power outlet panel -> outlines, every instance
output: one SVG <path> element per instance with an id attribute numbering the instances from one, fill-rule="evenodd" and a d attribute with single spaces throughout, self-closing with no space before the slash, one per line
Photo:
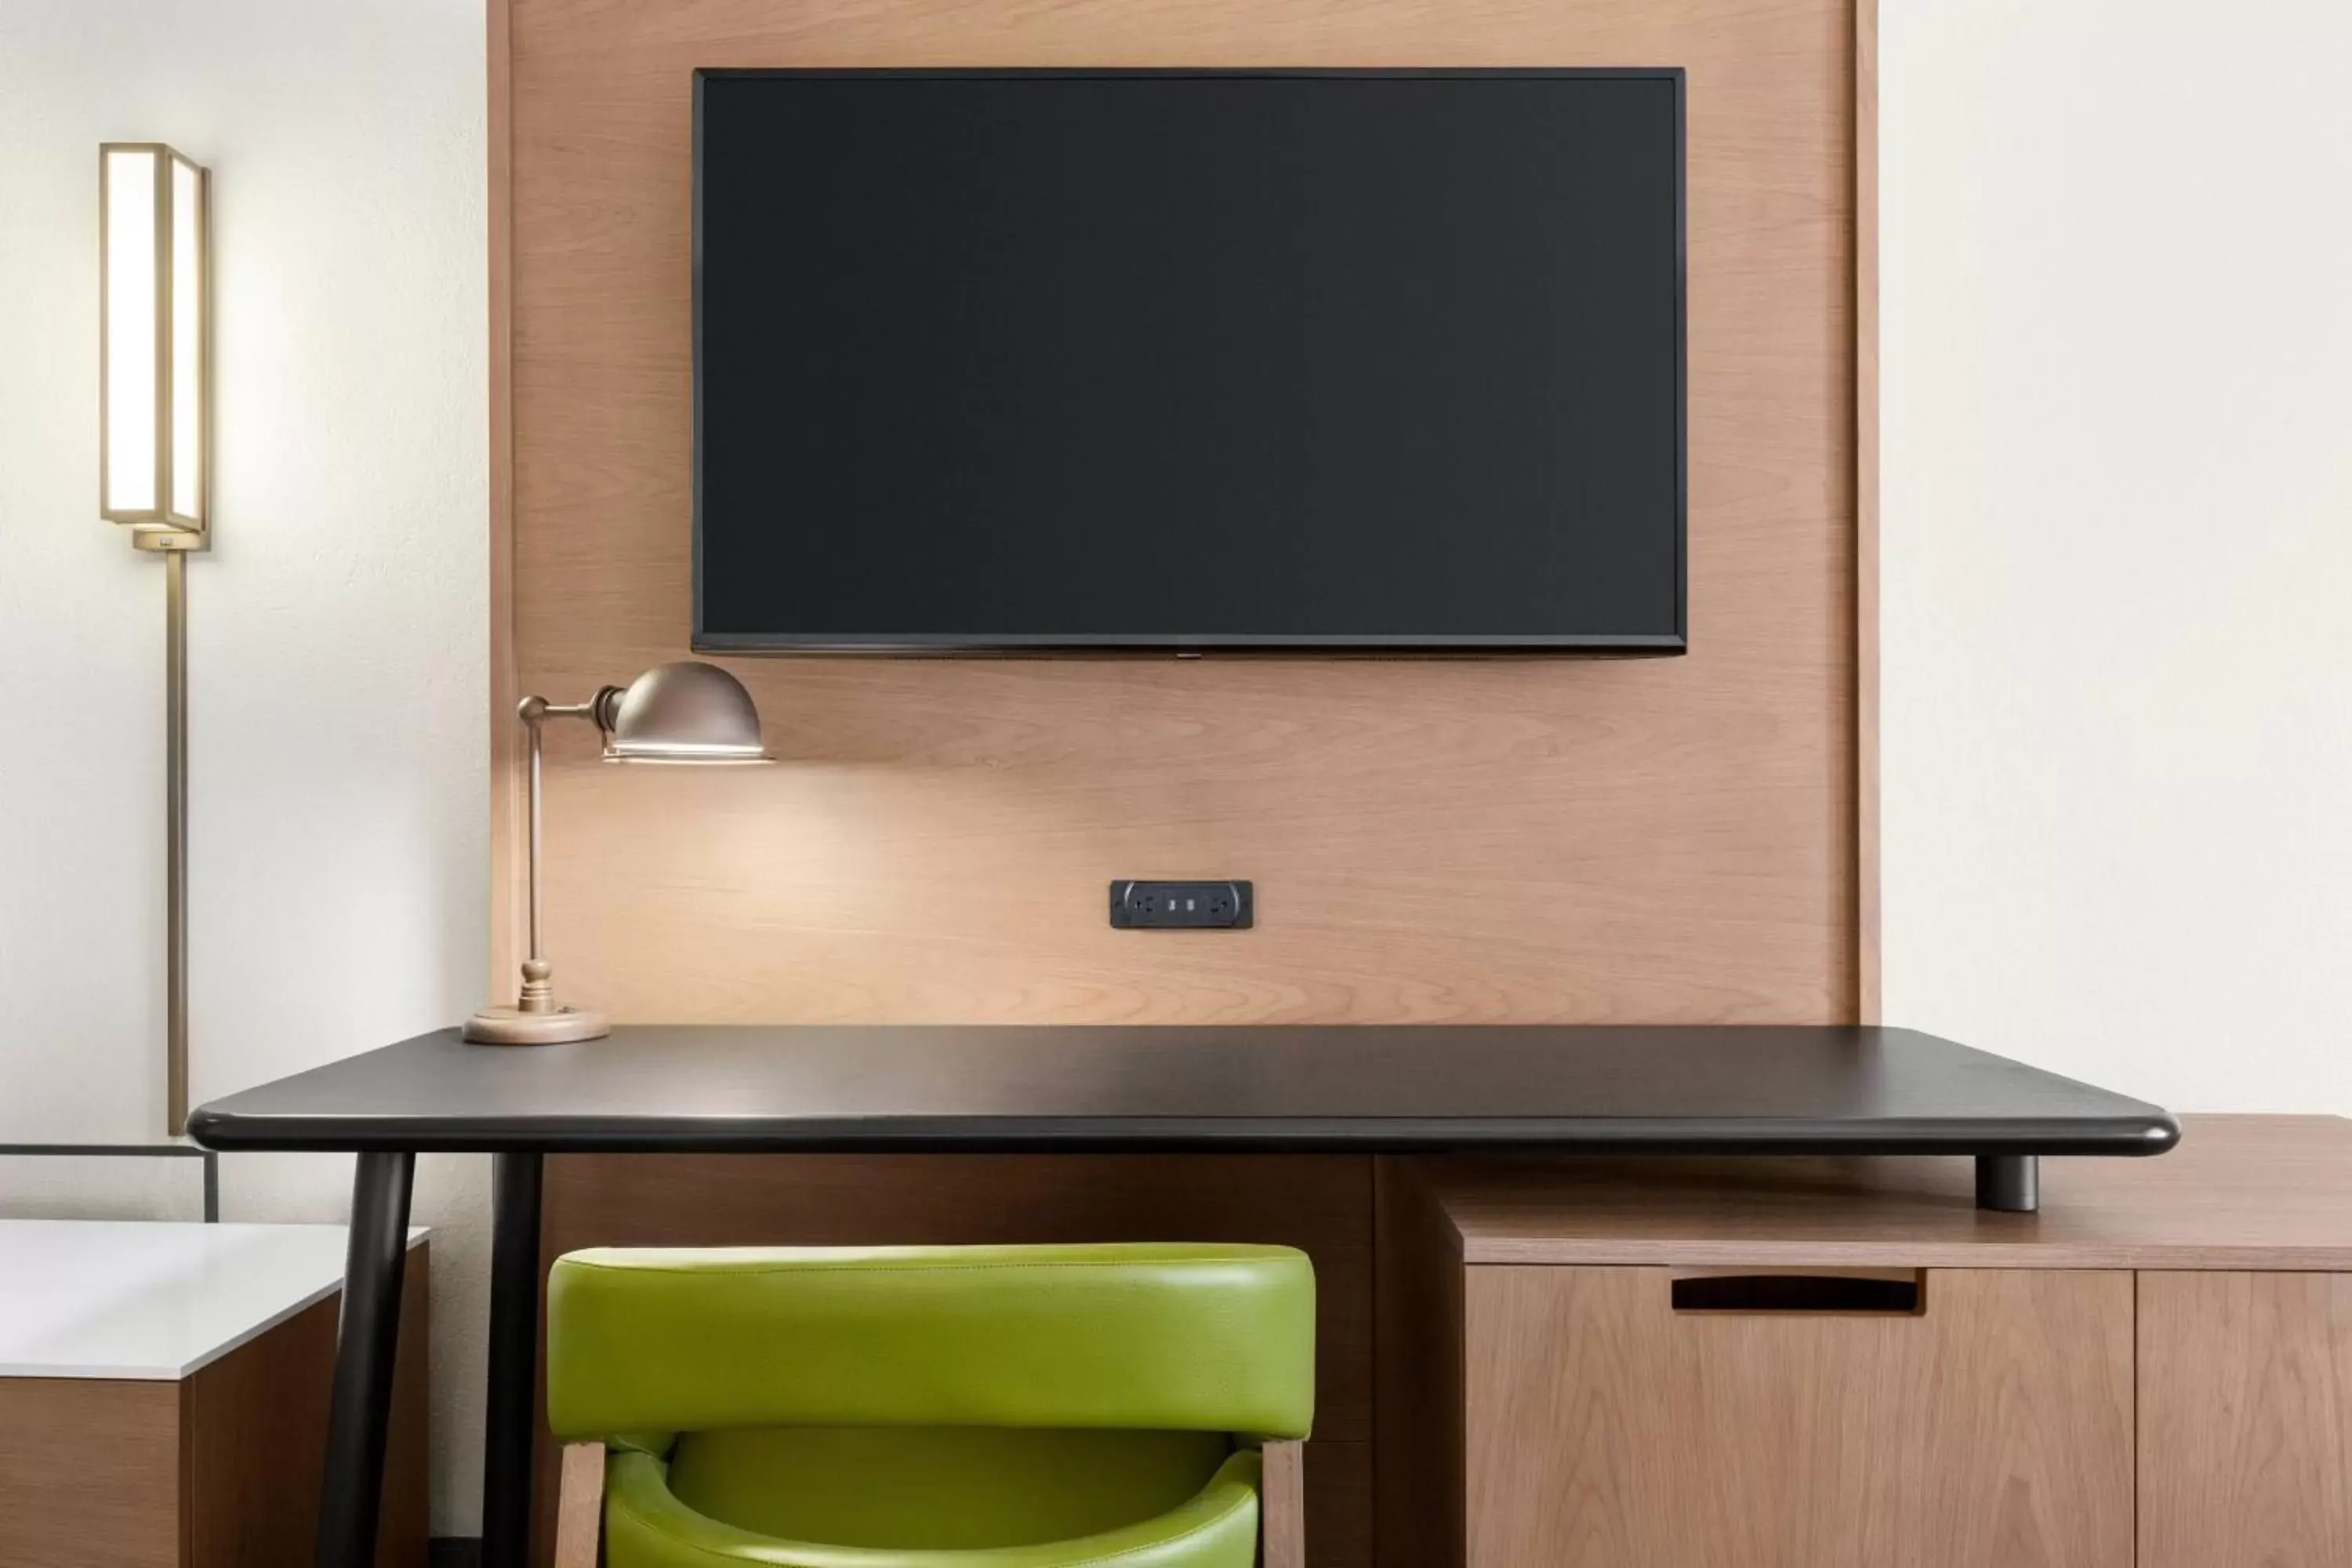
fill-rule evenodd
<path id="1" fill-rule="evenodd" d="M 1254 885 L 1248 880 L 1113 880 L 1109 886 L 1110 925 L 1118 929 L 1246 929 L 1254 925 Z"/>

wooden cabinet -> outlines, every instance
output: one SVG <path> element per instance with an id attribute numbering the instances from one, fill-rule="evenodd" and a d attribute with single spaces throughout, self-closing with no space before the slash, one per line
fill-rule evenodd
<path id="1" fill-rule="evenodd" d="M 0 1568 L 308 1568 L 314 1559 L 345 1240 L 341 1226 L 0 1220 Z M 385 1568 L 424 1568 L 428 1554 L 425 1472 L 430 1257 L 422 1231 L 411 1232 L 376 1559 Z"/>
<path id="2" fill-rule="evenodd" d="M 2149 1271 L 2138 1279 L 2140 1568 L 2334 1568 L 2352 1563 L 2352 1273 Z"/>
<path id="3" fill-rule="evenodd" d="M 2191 1118 L 2180 1150 L 2158 1160 L 2048 1162 L 2039 1215 L 1976 1211 L 1965 1162 L 1383 1162 L 1379 1173 L 1378 1543 L 1383 1568 L 2341 1568 L 2352 1563 L 2352 1123 L 2325 1118 Z"/>

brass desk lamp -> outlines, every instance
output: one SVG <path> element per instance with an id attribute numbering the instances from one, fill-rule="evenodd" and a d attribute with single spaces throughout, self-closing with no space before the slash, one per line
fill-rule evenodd
<path id="1" fill-rule="evenodd" d="M 468 1042 L 500 1045 L 541 1045 L 592 1039 L 609 1033 L 609 1023 L 602 1014 L 559 1004 L 552 992 L 551 967 L 541 952 L 541 762 L 543 721 L 552 718 L 593 720 L 603 736 L 606 762 L 705 765 L 767 763 L 756 705 L 736 678 L 711 664 L 688 661 L 662 665 L 640 676 L 625 689 L 606 685 L 588 702 L 560 706 L 536 695 L 523 698 L 517 711 L 528 732 L 528 955 L 521 964 L 521 983 L 515 1005 L 486 1008 L 468 1019 L 462 1033 Z"/>

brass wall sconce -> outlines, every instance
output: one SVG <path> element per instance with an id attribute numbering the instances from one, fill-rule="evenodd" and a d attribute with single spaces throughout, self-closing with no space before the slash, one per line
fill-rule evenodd
<path id="1" fill-rule="evenodd" d="M 560 706 L 537 696 L 524 697 L 517 711 L 528 732 L 528 951 L 515 1005 L 484 1008 L 464 1025 L 463 1038 L 478 1044 L 542 1045 L 593 1039 L 610 1032 L 604 1015 L 558 1003 L 541 943 L 541 822 L 542 725 L 552 718 L 593 721 L 603 736 L 606 762 L 698 765 L 763 763 L 771 760 L 763 746 L 756 704 L 735 677 L 711 664 L 686 661 L 663 665 L 640 676 L 628 688 L 604 687 L 587 702 Z"/>
<path id="2" fill-rule="evenodd" d="M 209 175 L 205 170 L 163 143 L 106 143 L 100 147 L 101 342 L 101 516 L 131 528 L 135 545 L 167 553 L 204 548 L 208 523 L 209 447 Z"/>
<path id="3" fill-rule="evenodd" d="M 185 556 L 209 545 L 211 446 L 210 177 L 206 170 L 163 143 L 102 143 L 100 152 L 100 514 L 131 529 L 134 547 L 162 555 L 165 567 L 167 778 L 166 1131 L 174 1139 L 184 1134 L 187 1110 Z"/>

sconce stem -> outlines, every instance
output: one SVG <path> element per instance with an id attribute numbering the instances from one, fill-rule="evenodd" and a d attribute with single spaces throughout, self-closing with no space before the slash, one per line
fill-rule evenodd
<path id="1" fill-rule="evenodd" d="M 187 904 L 186 620 L 185 552 L 164 551 L 166 608 L 166 813 L 167 838 L 166 1047 L 167 1135 L 176 1138 L 184 1135 L 188 1107 Z"/>

